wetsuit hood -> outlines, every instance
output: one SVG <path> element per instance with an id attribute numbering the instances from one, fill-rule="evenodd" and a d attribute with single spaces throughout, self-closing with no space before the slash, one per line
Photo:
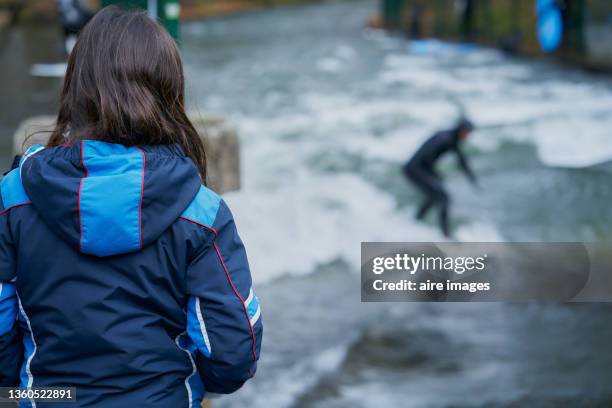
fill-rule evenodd
<path id="1" fill-rule="evenodd" d="M 201 184 L 196 167 L 177 145 L 129 147 L 99 141 L 87 140 L 72 145 L 47 148 L 36 146 L 29 149 L 20 162 L 20 174 L 24 190 L 35 209 L 49 228 L 64 240 L 81 252 L 101 257 L 137 251 L 154 241 L 175 221 L 195 197 Z"/>
<path id="2" fill-rule="evenodd" d="M 456 125 L 452 131 L 455 135 L 458 141 L 462 140 L 461 136 L 461 132 L 464 131 L 468 133 L 473 131 L 475 127 L 473 123 L 468 119 L 464 117 L 463 117 L 458 120 L 458 121 Z"/>

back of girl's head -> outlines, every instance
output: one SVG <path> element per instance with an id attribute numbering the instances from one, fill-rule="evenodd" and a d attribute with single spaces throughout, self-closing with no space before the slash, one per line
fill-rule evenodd
<path id="1" fill-rule="evenodd" d="M 183 70 L 180 54 L 174 41 L 164 29 L 143 11 L 126 11 L 112 6 L 100 10 L 82 31 L 70 56 L 62 93 L 56 128 L 51 137 L 49 144 L 55 146 L 84 139 L 92 139 L 131 146 L 136 145 L 179 144 L 199 168 L 202 179 L 206 179 L 206 161 L 203 143 L 185 113 L 184 100 L 185 88 Z"/>

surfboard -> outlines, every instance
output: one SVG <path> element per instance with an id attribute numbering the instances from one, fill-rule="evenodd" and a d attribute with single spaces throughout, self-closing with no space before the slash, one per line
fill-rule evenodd
<path id="1" fill-rule="evenodd" d="M 469 53 L 478 50 L 478 45 L 471 43 L 454 43 L 442 41 L 434 39 L 425 39 L 421 40 L 411 40 L 408 46 L 408 52 L 419 55 L 443 55 L 463 53 Z"/>

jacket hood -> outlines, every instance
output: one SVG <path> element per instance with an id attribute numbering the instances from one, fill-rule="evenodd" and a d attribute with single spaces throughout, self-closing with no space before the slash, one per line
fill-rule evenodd
<path id="1" fill-rule="evenodd" d="M 130 147 L 98 141 L 86 140 L 73 145 L 45 148 L 39 145 L 29 149 L 20 161 L 20 173 L 24 189 L 35 209 L 47 225 L 63 239 L 82 252 L 101 257 L 137 251 L 158 238 L 181 214 L 196 196 L 201 184 L 196 166 L 177 145 L 165 145 Z"/>

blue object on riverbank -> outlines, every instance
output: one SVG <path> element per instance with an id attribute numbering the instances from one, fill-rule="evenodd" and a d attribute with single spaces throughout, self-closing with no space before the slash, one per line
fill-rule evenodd
<path id="1" fill-rule="evenodd" d="M 427 39 L 423 40 L 413 40 L 409 42 L 408 49 L 410 53 L 421 55 L 442 55 L 473 52 L 479 49 L 479 46 L 473 43 L 456 43 L 446 42 L 435 39 Z"/>
<path id="2" fill-rule="evenodd" d="M 537 24 L 537 36 L 542 50 L 548 53 L 554 52 L 561 44 L 563 37 L 563 21 L 561 12 L 556 3 L 555 0 L 538 0 L 536 4 Z"/>
<path id="3" fill-rule="evenodd" d="M 37 77 L 56 77 L 60 78 L 65 76 L 67 65 L 66 63 L 50 63 L 46 64 L 33 64 L 30 69 L 30 75 Z"/>

